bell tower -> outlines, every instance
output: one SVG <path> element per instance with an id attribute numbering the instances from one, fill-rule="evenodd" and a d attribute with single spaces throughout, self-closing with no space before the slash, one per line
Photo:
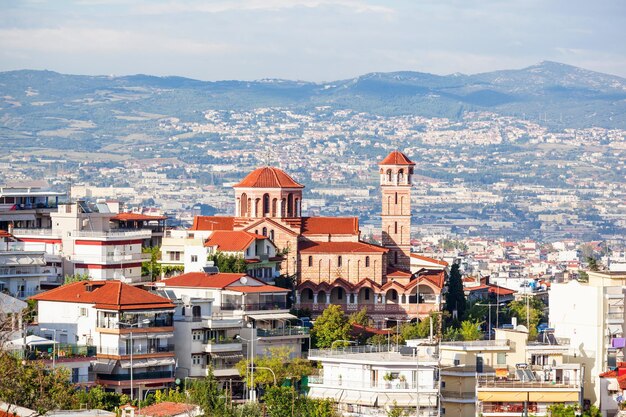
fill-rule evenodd
<path id="1" fill-rule="evenodd" d="M 413 169 L 415 164 L 404 154 L 397 150 L 392 152 L 379 163 L 380 181 L 382 200 L 382 245 L 390 250 L 387 256 L 389 266 L 401 270 L 410 271 L 410 258 L 411 192 Z"/>

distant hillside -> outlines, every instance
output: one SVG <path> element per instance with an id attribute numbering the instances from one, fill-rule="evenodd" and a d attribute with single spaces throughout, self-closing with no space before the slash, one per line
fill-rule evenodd
<path id="1" fill-rule="evenodd" d="M 527 68 L 470 75 L 455 74 L 444 76 L 414 72 L 372 73 L 357 78 L 326 83 L 317 83 L 276 80 L 207 82 L 179 77 L 159 77 L 140 75 L 114 77 L 100 76 L 67 75 L 49 71 L 22 70 L 0 73 L 0 137 L 21 143 L 31 137 L 34 145 L 89 149 L 92 141 L 104 141 L 107 136 L 123 134 L 132 120 L 134 132 L 150 132 L 162 117 L 174 117 L 189 121 L 202 120 L 202 112 L 211 109 L 241 110 L 261 107 L 276 106 L 305 110 L 320 106 L 361 111 L 383 115 L 411 114 L 432 117 L 460 118 L 465 112 L 482 110 L 534 120 L 553 128 L 570 128 L 598 127 L 626 129 L 626 79 L 552 62 L 543 62 Z M 70 143 L 60 142 L 58 138 L 74 139 Z"/>

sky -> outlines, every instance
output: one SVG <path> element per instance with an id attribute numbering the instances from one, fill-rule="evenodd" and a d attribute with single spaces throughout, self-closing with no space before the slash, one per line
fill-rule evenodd
<path id="1" fill-rule="evenodd" d="M 371 72 L 416 71 L 440 74 L 462 73 L 470 74 L 495 70 L 522 68 L 547 60 L 626 77 L 626 0 L 417 0 L 396 1 L 322 0 L 42 0 L 0 0 L 0 71 L 23 69 L 45 69 L 72 74 L 105 75 L 127 75 L 131 74 L 174 75 L 206 80 L 279 78 L 320 82 L 351 78 Z"/>

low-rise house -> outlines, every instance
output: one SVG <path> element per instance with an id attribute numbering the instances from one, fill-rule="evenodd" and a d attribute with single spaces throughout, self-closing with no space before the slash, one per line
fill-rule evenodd
<path id="1" fill-rule="evenodd" d="M 172 339 L 174 335 L 173 316 L 175 306 L 170 300 L 118 281 L 79 281 L 31 297 L 37 301 L 38 319 L 38 333 L 46 336 L 61 345 L 95 347 L 96 357 L 89 371 L 94 373 L 96 383 L 116 392 L 137 395 L 141 395 L 142 388 L 148 385 L 152 388 L 164 388 L 174 381 L 175 353 Z"/>
<path id="2" fill-rule="evenodd" d="M 309 359 L 320 363 L 321 369 L 319 376 L 309 376 L 309 397 L 314 398 L 330 398 L 336 401 L 339 409 L 344 415 L 359 416 L 373 416 L 384 415 L 391 409 L 397 407 L 405 410 L 407 416 L 436 416 L 439 405 L 438 397 L 439 385 L 437 374 L 438 361 L 434 353 L 436 347 L 422 346 L 414 348 L 406 347 L 399 352 L 390 350 L 383 346 L 358 346 L 323 350 L 312 349 L 309 354 Z"/>

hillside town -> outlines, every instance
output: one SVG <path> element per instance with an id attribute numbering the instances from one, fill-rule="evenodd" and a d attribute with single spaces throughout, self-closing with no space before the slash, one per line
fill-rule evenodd
<path id="1" fill-rule="evenodd" d="M 43 366 L 71 385 L 90 392 L 98 388 L 120 400 L 118 412 L 134 415 L 163 395 L 175 400 L 181 391 L 186 404 L 205 380 L 213 384 L 213 402 L 194 402 L 210 415 L 262 403 L 271 414 L 273 393 L 297 395 L 302 404 L 328 405 L 337 416 L 473 416 L 550 415 L 558 407 L 611 417 L 623 409 L 624 383 L 626 248 L 621 237 L 609 234 L 593 241 L 570 237 L 509 239 L 492 235 L 476 236 L 481 227 L 430 225 L 420 221 L 423 206 L 435 204 L 435 195 L 423 192 L 426 183 L 415 148 L 372 148 L 378 154 L 370 161 L 360 161 L 354 175 L 376 180 L 376 187 L 347 190 L 335 186 L 352 162 L 340 152 L 329 155 L 337 168 L 319 167 L 300 180 L 297 156 L 277 168 L 269 160 L 247 171 L 236 165 L 214 164 L 211 173 L 224 168 L 231 180 L 206 188 L 193 180 L 172 179 L 151 164 L 125 172 L 127 187 L 105 187 L 74 184 L 67 190 L 37 181 L 10 183 L 0 189 L 0 342 L 3 354 L 19 359 L 16 366 Z M 565 206 L 579 203 L 574 194 L 560 197 L 543 190 L 544 208 L 574 229 L 584 222 L 567 217 Z M 154 197 L 188 202 L 172 215 L 171 207 L 146 204 L 144 196 L 159 188 Z M 432 185 L 447 205 L 466 189 Z M 476 201 L 496 208 L 504 198 L 480 194 Z M 2 405 L 8 413 L 29 412 L 17 401 Z M 224 129 L 207 113 L 208 124 L 187 129 Z M 322 207 L 317 200 L 344 198 L 343 202 Z M 10 380 L 1 377 L 0 392 L 10 392 Z M 360 216 L 359 205 L 368 206 L 373 198 L 365 222 Z M 615 203 L 607 216 L 625 208 Z M 617 189 L 607 198 L 624 199 Z M 210 205 L 215 211 L 207 214 L 202 205 Z"/>

